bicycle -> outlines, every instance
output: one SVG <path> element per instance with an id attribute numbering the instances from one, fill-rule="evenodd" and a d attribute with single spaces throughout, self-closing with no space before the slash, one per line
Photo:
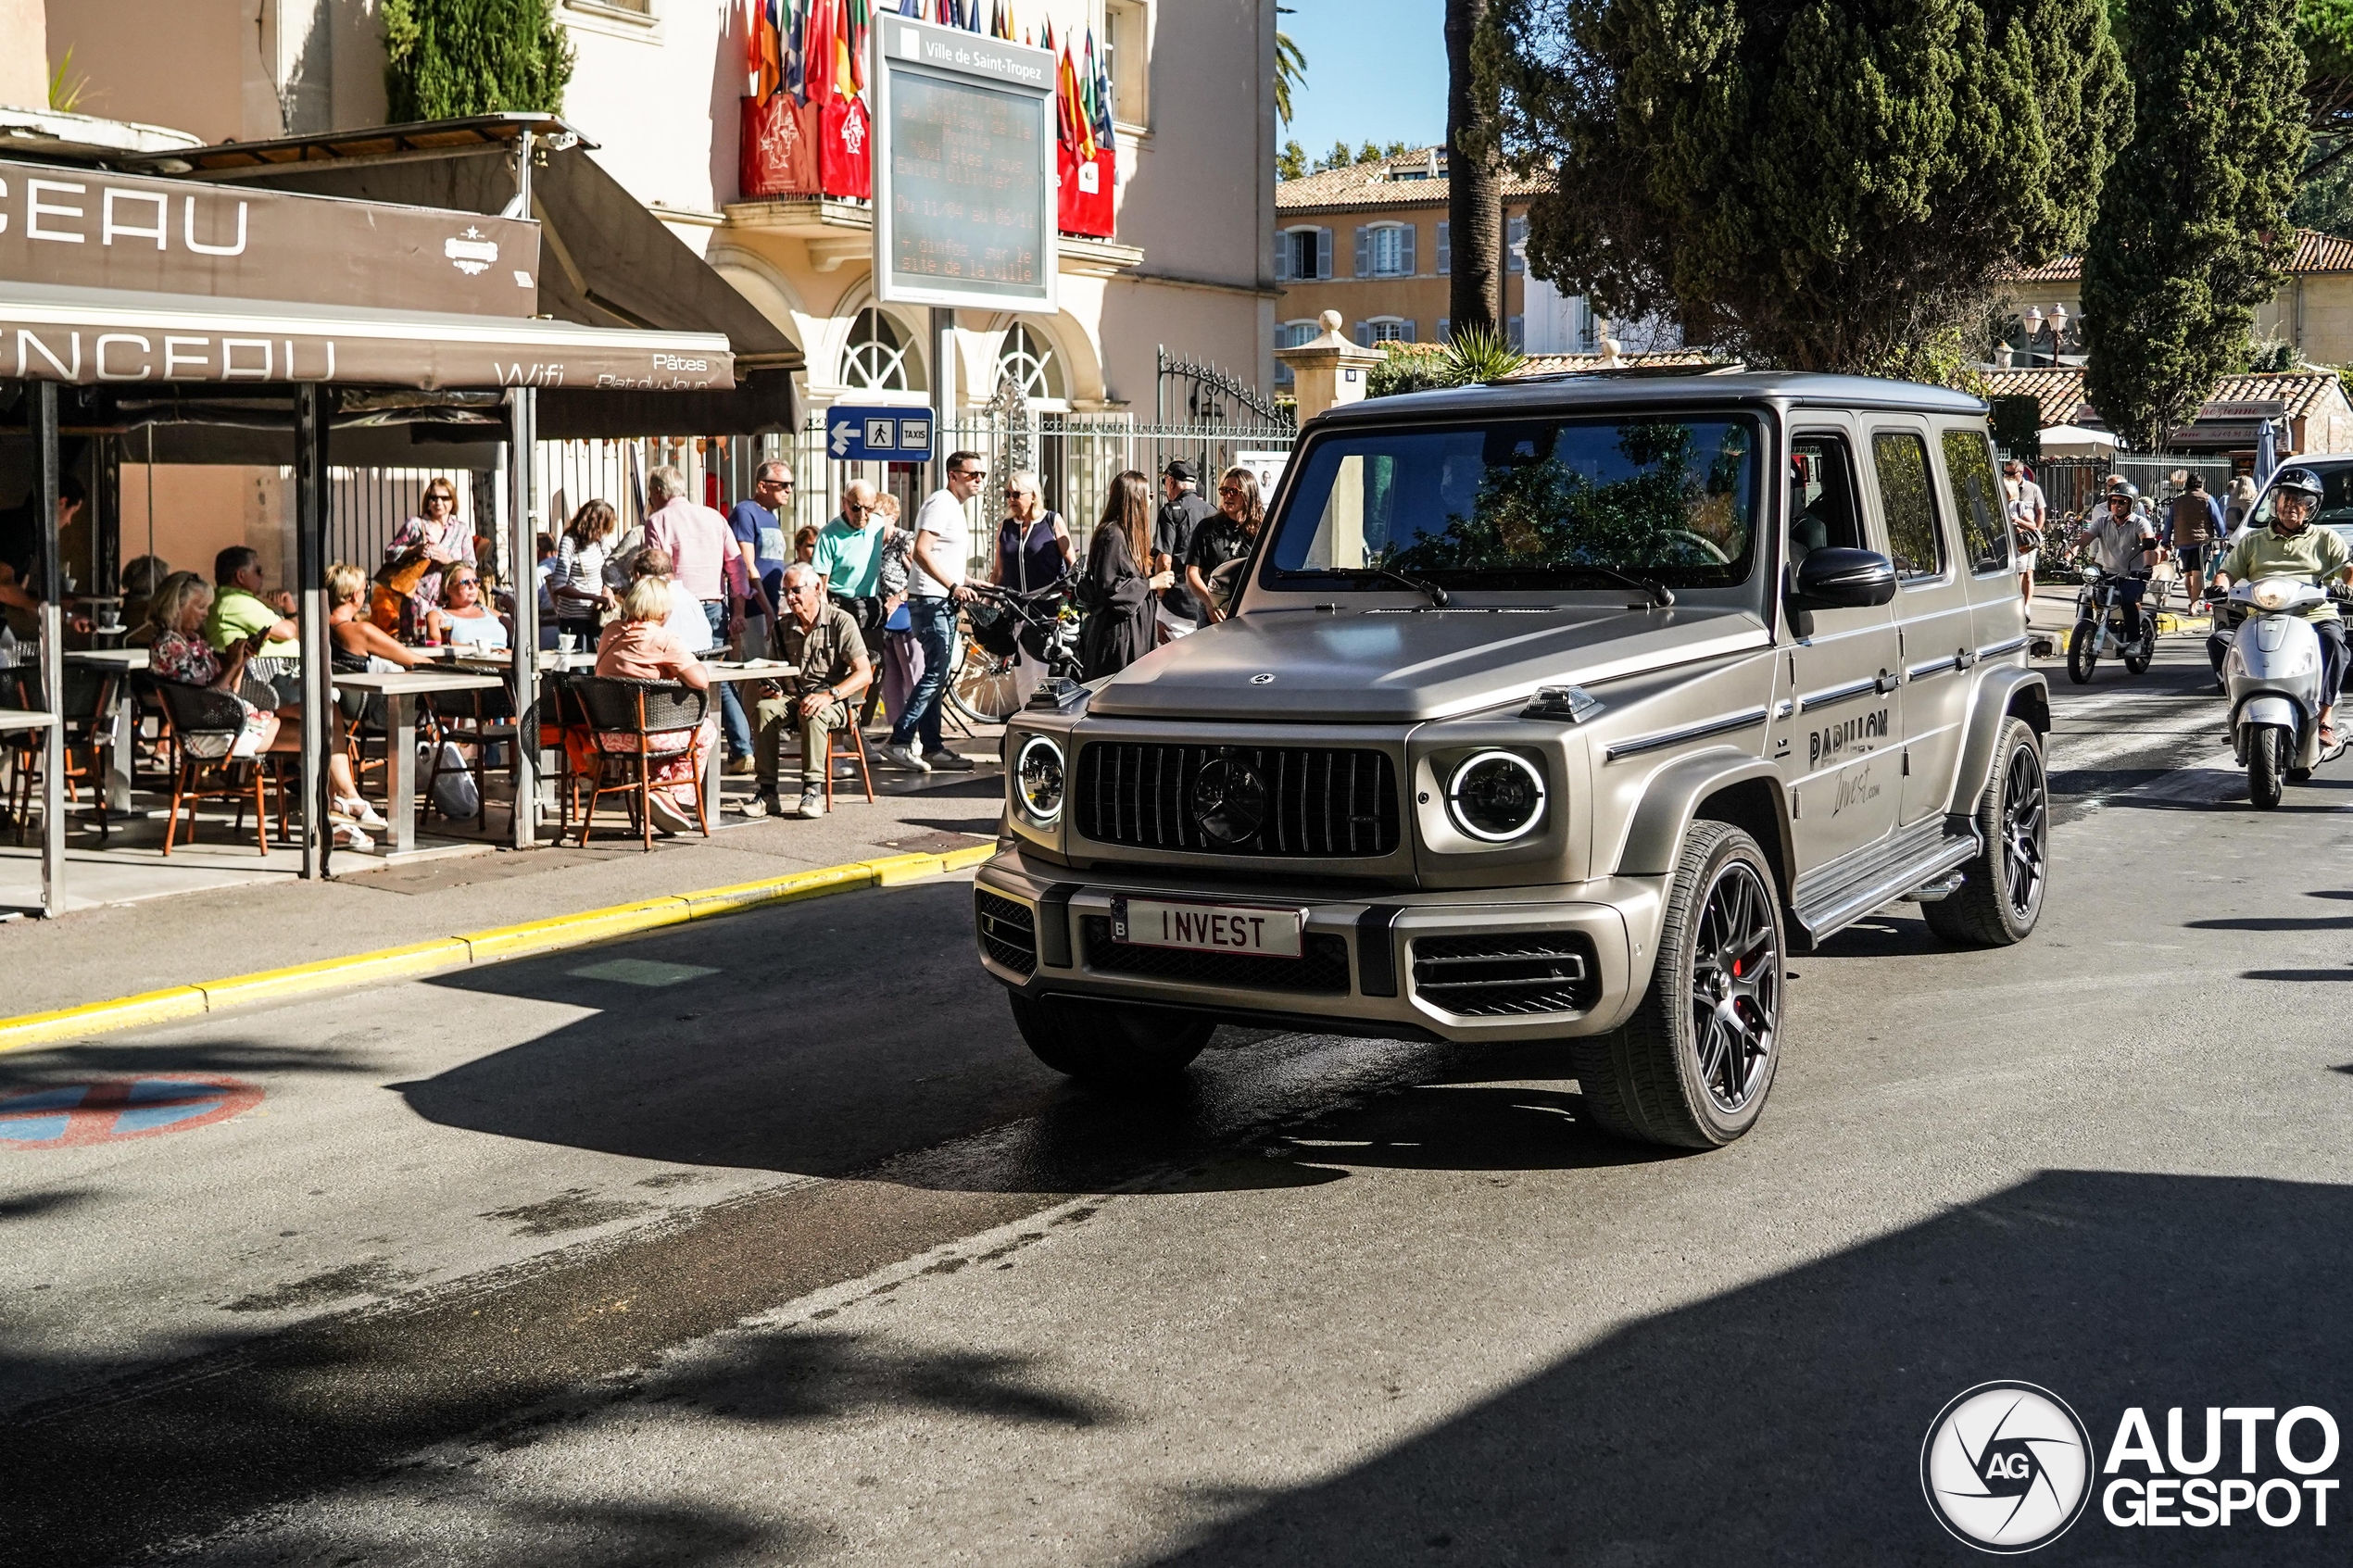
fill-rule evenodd
<path id="1" fill-rule="evenodd" d="M 1025 593 L 984 583 L 972 583 L 975 598 L 960 619 L 961 655 L 947 691 L 948 705 L 963 720 L 985 724 L 1003 722 L 1018 710 L 1028 693 L 1019 667 L 1023 653 L 1045 667 L 1045 674 L 1080 680 L 1079 623 L 1063 583 Z"/>

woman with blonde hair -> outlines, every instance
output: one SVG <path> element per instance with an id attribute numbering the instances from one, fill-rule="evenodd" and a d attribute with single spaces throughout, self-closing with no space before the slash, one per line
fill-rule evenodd
<path id="1" fill-rule="evenodd" d="M 1081 639 L 1084 668 L 1088 680 L 1118 672 L 1151 650 L 1154 635 L 1152 595 L 1175 583 L 1173 571 L 1146 574 L 1143 564 L 1151 561 L 1154 514 L 1150 480 L 1142 472 L 1130 469 L 1112 480 L 1078 594 L 1088 614 Z"/>
<path id="2" fill-rule="evenodd" d="M 602 633 L 595 671 L 597 676 L 644 681 L 676 681 L 694 690 L 708 690 L 711 682 L 697 655 L 684 646 L 666 623 L 675 605 L 668 578 L 660 574 L 637 577 L 622 597 L 620 618 Z M 686 745 L 686 753 L 661 764 L 651 776 L 650 814 L 654 827 L 666 836 L 695 828 L 701 782 L 719 737 L 719 709 L 714 701 L 689 739 L 686 732 L 664 733 L 652 738 L 656 750 Z M 634 753 L 635 737 L 594 733 L 597 746 Z M 573 758 L 578 771 L 594 772 L 598 765 L 595 756 Z"/>

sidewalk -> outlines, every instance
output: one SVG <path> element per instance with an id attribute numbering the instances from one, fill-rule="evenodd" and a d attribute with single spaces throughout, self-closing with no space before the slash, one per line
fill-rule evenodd
<path id="1" fill-rule="evenodd" d="M 822 821 L 746 820 L 730 812 L 711 839 L 684 834 L 645 853 L 636 839 L 604 827 L 587 847 L 476 853 L 307 883 L 280 878 L 74 911 L 52 921 L 27 919 L 0 923 L 0 1016 L 13 1017 L 257 972 L 326 960 L 478 931 L 905 853 L 937 854 L 994 844 L 1003 788 L 993 732 L 960 746 L 978 764 L 971 773 L 937 773 L 923 781 L 877 768 L 878 802 L 869 807 L 857 785 L 837 786 L 835 811 Z M 730 780 L 729 799 L 737 799 L 750 781 Z"/>

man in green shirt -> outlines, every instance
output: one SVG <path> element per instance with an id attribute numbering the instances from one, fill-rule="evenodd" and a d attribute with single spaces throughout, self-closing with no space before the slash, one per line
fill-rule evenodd
<path id="1" fill-rule="evenodd" d="M 865 632 L 879 630 L 878 586 L 882 545 L 887 527 L 876 523 L 874 515 L 878 492 L 865 481 L 856 480 L 844 487 L 840 514 L 820 530 L 812 566 L 833 597 L 849 609 Z"/>
<path id="2" fill-rule="evenodd" d="M 207 642 L 216 650 L 225 651 L 232 644 L 265 631 L 270 635 L 258 657 L 292 661 L 300 659 L 299 627 L 260 598 L 263 583 L 256 550 L 240 545 L 221 550 L 216 557 L 216 595 L 202 629 Z"/>
<path id="3" fill-rule="evenodd" d="M 2299 467 L 2282 470 L 2250 527 L 2224 554 L 2217 571 L 2223 584 L 2277 577 L 2296 578 L 2324 588 L 2331 581 L 2353 579 L 2353 554 L 2334 530 L 2309 525 L 2322 499 L 2322 481 L 2311 470 Z M 2336 744 L 2332 719 L 2347 660 L 2347 647 L 2336 604 L 2327 600 L 2302 610 L 2319 634 L 2322 655 L 2322 706 L 2319 718 L 2323 748 Z M 2218 631 L 2209 638 L 2208 652 L 2219 677 L 2232 634 Z"/>

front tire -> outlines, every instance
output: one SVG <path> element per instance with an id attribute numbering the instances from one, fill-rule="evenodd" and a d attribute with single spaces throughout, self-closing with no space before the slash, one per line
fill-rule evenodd
<path id="1" fill-rule="evenodd" d="M 1030 1050 L 1047 1066 L 1089 1085 L 1126 1090 L 1164 1088 L 1173 1085 L 1207 1045 L 1215 1023 L 1162 1010 L 1063 997 L 1035 999 L 1016 995 L 1009 997 L 1014 1021 Z"/>
<path id="2" fill-rule="evenodd" d="M 1920 906 L 1931 931 L 1947 941 L 1981 947 L 2008 946 L 2023 940 L 2033 931 L 2046 889 L 2048 871 L 2048 796 L 2040 741 L 2031 725 L 2013 716 L 2005 720 L 1995 748 L 1994 772 L 1973 815 L 1983 850 L 1965 866 L 1962 885 L 1944 898 Z"/>
<path id="3" fill-rule="evenodd" d="M 1761 1112 L 1777 1070 L 1785 980 L 1782 912 L 1771 867 L 1753 837 L 1727 822 L 1705 821 L 1692 823 L 1672 880 L 1650 985 L 1628 1022 L 1608 1035 L 1571 1041 L 1571 1056 L 1590 1117 L 1608 1133 L 1642 1142 L 1696 1149 L 1718 1148 L 1746 1134 Z"/>
<path id="4" fill-rule="evenodd" d="M 2156 633 L 2153 614 L 2145 624 L 2142 636 L 2136 645 L 2129 645 L 2123 655 L 2123 661 L 2129 672 L 2136 676 L 2145 673 L 2153 660 Z"/>
<path id="5" fill-rule="evenodd" d="M 2286 728 L 2275 725 L 2260 725 L 2251 728 L 2247 743 L 2249 787 L 2252 802 L 2259 809 L 2272 809 L 2280 804 L 2287 773 L 2293 737 Z"/>
<path id="6" fill-rule="evenodd" d="M 2070 680 L 2077 684 L 2089 684 L 2096 665 L 2099 627 L 2095 621 L 2088 619 L 2078 621 L 2070 637 L 2068 655 L 2068 668 Z"/>

